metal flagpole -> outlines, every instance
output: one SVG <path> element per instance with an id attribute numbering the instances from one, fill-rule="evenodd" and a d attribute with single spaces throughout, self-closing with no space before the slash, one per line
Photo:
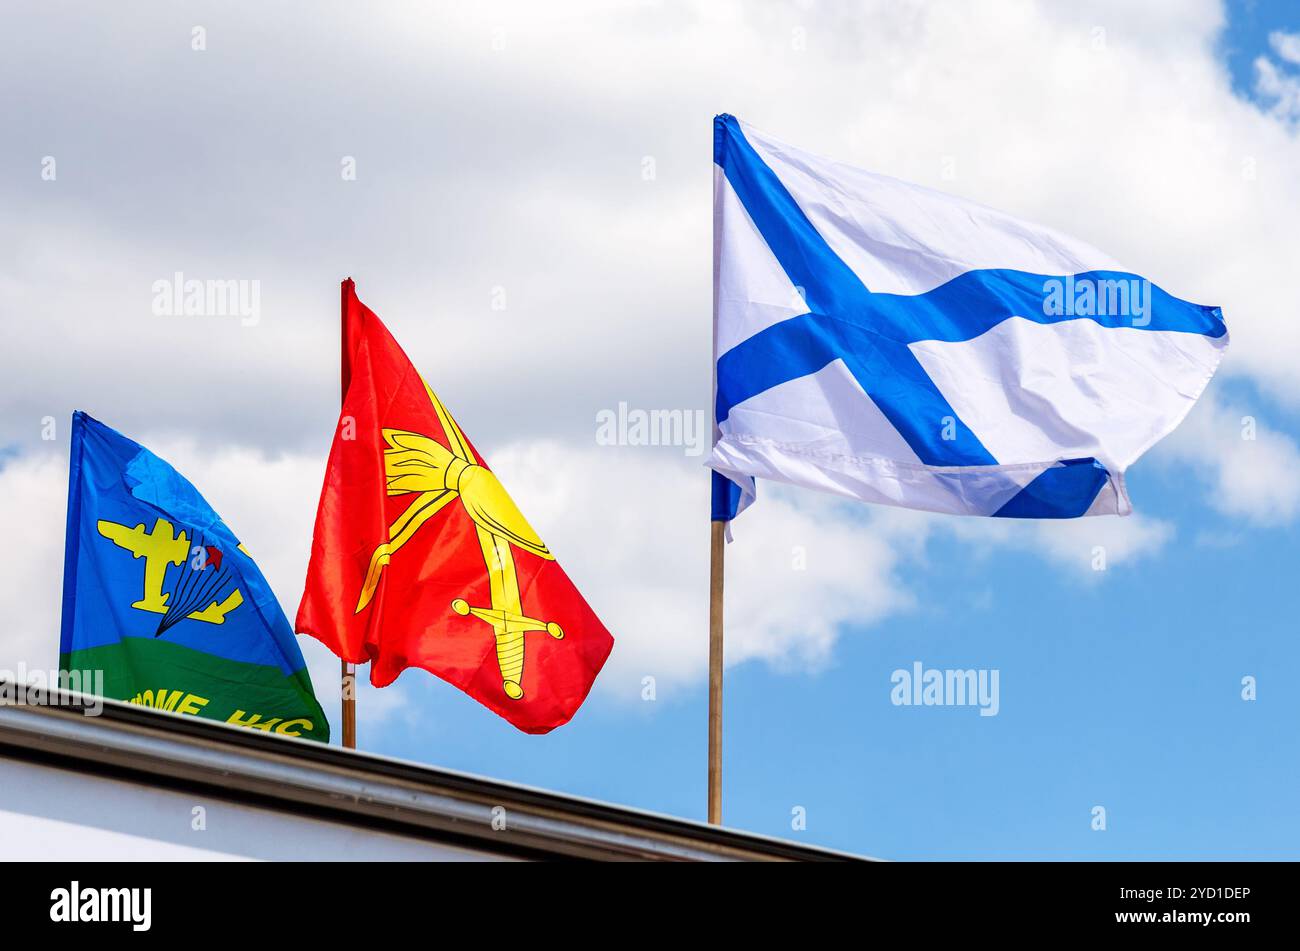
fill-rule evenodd
<path id="1" fill-rule="evenodd" d="M 716 825 L 721 824 L 721 791 L 722 769 L 721 752 L 722 730 L 723 628 L 723 594 L 726 521 L 712 520 L 711 525 L 709 645 L 708 773 L 708 822 Z"/>
<path id="2" fill-rule="evenodd" d="M 342 744 L 344 748 L 356 749 L 356 707 L 355 703 L 356 671 L 354 665 L 345 660 L 341 660 L 341 698 Z M 349 338 L 349 326 L 346 313 L 348 293 L 352 281 L 350 277 L 341 286 L 341 310 L 340 314 L 341 326 L 341 407 L 346 398 L 350 377 L 351 342 Z"/>

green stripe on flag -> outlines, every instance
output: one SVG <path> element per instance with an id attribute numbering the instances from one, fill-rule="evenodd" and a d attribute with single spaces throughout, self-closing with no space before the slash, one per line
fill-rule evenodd
<path id="1" fill-rule="evenodd" d="M 282 735 L 298 736 L 329 742 L 329 724 L 313 695 L 306 668 L 289 677 L 277 667 L 234 661 L 160 639 L 128 637 L 118 642 L 60 655 L 61 670 L 104 671 L 104 696 L 180 714 L 193 715 Z"/>

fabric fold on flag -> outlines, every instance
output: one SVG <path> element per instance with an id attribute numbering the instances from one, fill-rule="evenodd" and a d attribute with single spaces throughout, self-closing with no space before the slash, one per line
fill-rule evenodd
<path id="1" fill-rule="evenodd" d="M 708 464 L 714 471 L 712 518 L 729 521 L 755 499 L 756 477 L 808 487 L 864 501 L 952 514 L 1024 518 L 1063 518 L 1132 512 L 1123 474 L 1142 454 L 1181 423 L 1210 380 L 1229 343 L 1221 310 L 1180 299 L 1081 241 L 969 201 L 823 159 L 781 143 L 726 114 L 714 123 L 715 199 L 715 444 Z"/>

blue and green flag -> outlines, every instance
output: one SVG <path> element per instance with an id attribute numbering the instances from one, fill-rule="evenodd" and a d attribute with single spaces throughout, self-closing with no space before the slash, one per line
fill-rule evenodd
<path id="1" fill-rule="evenodd" d="M 329 741 L 329 726 L 316 697 L 292 628 L 256 564 L 194 486 L 160 458 L 79 410 L 73 415 L 60 660 L 63 671 L 103 671 L 105 696 L 279 734 Z"/>

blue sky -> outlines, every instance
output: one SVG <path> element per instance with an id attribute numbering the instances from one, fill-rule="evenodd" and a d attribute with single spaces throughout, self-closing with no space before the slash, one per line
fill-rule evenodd
<path id="1" fill-rule="evenodd" d="M 1221 36 L 1219 50 L 1230 70 L 1234 89 L 1243 96 L 1252 96 L 1255 84 L 1254 59 L 1268 50 L 1270 34 L 1276 31 L 1294 32 L 1300 15 L 1292 4 L 1284 0 L 1228 0 L 1226 7 L 1228 14 L 1227 25 Z"/>
<path id="2" fill-rule="evenodd" d="M 705 806 L 707 472 L 684 447 L 600 446 L 595 420 L 614 407 L 706 409 L 710 374 L 710 119 L 725 110 L 806 149 L 979 201 L 1086 239 L 1180 296 L 1223 306 L 1233 346 L 1193 417 L 1127 473 L 1135 517 L 1043 526 L 917 518 L 764 486 L 729 550 L 724 819 L 738 828 L 889 858 L 1294 858 L 1300 851 L 1295 573 L 1300 506 L 1300 334 L 1294 315 L 1300 65 L 1269 44 L 1273 31 L 1300 33 L 1300 8 L 1281 2 L 1182 0 L 998 3 L 733 4 L 719 1 L 434 4 L 418 18 L 397 5 L 212 3 L 137 5 L 101 14 L 52 4 L 19 12 L 0 44 L 1 116 L 11 145 L 0 158 L 0 313 L 6 332 L 0 376 L 0 523 L 28 544 L 0 551 L 0 610 L 11 622 L 0 665 L 50 663 L 57 643 L 67 446 L 42 428 L 81 407 L 167 459 L 192 480 L 250 548 L 292 618 L 302 586 L 316 496 L 337 410 L 337 281 L 351 274 L 611 629 L 618 645 L 591 698 L 572 723 L 545 737 L 528 737 L 421 670 L 358 698 L 360 746 L 388 755 L 702 820 Z M 259 320 L 162 318 L 151 312 L 152 284 L 175 274 L 261 281 Z M 890 675 L 919 661 L 929 668 L 997 669 L 1001 709 L 893 706 Z M 315 643 L 303 644 L 323 704 L 337 718 L 336 660 Z M 793 572 L 790 552 L 807 547 L 808 570 Z M 1241 439 L 1243 416 L 1258 422 L 1259 441 Z M 1090 567 L 1095 545 L 1109 552 L 1105 571 Z M 1257 678 L 1257 700 L 1240 697 L 1245 676 Z M 656 699 L 642 700 L 642 677 L 656 677 Z M 1277 79 L 1260 87 L 1259 56 Z"/>

